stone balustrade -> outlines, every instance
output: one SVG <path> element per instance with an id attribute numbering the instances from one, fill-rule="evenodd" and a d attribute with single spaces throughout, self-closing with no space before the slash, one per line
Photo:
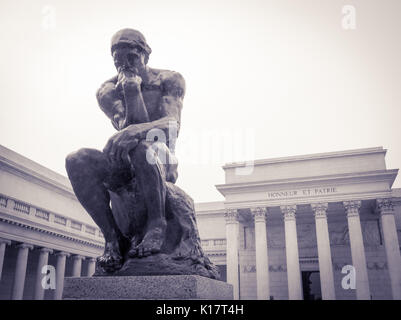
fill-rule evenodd
<path id="1" fill-rule="evenodd" d="M 18 217 L 18 215 L 22 215 L 22 217 L 26 218 L 33 222 L 37 222 L 46 226 L 50 226 L 61 231 L 80 235 L 102 243 L 104 238 L 102 233 L 98 227 L 94 225 L 90 225 L 80 222 L 58 213 L 51 212 L 35 206 L 2 194 L 0 194 L 0 206 L 5 213 L 9 212 L 13 216 Z"/>

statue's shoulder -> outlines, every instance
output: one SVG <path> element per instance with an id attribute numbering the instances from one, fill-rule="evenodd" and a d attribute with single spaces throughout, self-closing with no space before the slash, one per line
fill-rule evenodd
<path id="1" fill-rule="evenodd" d="M 164 92 L 169 95 L 171 95 L 183 97 L 185 94 L 185 81 L 183 77 L 179 72 L 169 70 L 155 69 L 150 70 L 159 81 L 163 91 Z"/>

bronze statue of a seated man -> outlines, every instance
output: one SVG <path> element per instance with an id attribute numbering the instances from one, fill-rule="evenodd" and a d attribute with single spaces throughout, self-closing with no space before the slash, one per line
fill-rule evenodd
<path id="1" fill-rule="evenodd" d="M 180 123 L 180 117 L 185 91 L 184 78 L 177 72 L 150 68 L 147 64 L 151 50 L 142 34 L 133 29 L 123 29 L 115 34 L 112 39 L 111 51 L 118 74 L 103 84 L 96 94 L 100 107 L 109 118 L 118 132 L 110 138 L 102 152 L 94 149 L 82 149 L 69 155 L 66 160 L 66 169 L 77 198 L 101 229 L 105 237 L 106 245 L 104 255 L 97 261 L 104 269 L 113 271 L 121 268 L 126 251 L 129 257 L 141 258 L 160 252 L 166 235 L 166 183 L 174 184 L 177 178 L 177 162 L 174 155 L 174 146 Z M 119 207 L 125 194 L 134 199 L 132 206 Z"/>

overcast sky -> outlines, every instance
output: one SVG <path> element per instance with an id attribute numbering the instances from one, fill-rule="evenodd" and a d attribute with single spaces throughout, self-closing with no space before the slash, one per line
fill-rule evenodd
<path id="1" fill-rule="evenodd" d="M 66 176 L 64 160 L 67 153 L 82 147 L 102 149 L 115 130 L 96 104 L 95 93 L 101 83 L 115 74 L 109 46 L 111 36 L 121 28 L 129 27 L 141 30 L 153 51 L 148 62 L 151 67 L 178 71 L 185 77 L 187 88 L 177 149 L 179 161 L 179 178 L 177 183 L 198 202 L 224 200 L 213 185 L 224 183 L 224 172 L 220 166 L 227 162 L 382 146 L 387 149 L 387 168 L 401 168 L 401 104 L 401 1 L 379 0 L 374 1 L 300 0 L 192 1 L 188 0 L 73 1 L 0 0 L 0 87 L 0 144 Z M 356 11 L 356 29 L 343 29 L 343 5 L 353 5 Z M 401 187 L 399 177 L 394 186 Z"/>

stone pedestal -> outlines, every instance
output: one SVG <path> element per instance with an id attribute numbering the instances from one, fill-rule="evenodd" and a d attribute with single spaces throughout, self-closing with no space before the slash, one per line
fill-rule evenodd
<path id="1" fill-rule="evenodd" d="M 214 300 L 233 300 L 233 288 L 231 284 L 224 282 L 196 275 L 170 275 L 168 276 L 131 276 L 97 277 L 73 277 L 65 278 L 63 295 L 63 299 L 70 300 L 128 300 L 132 299 L 139 300 L 155 300 L 160 299 L 193 300 L 197 299 Z"/>

